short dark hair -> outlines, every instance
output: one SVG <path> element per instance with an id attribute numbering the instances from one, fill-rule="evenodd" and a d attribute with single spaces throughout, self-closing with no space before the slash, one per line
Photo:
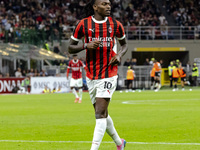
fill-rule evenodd
<path id="1" fill-rule="evenodd" d="M 74 57 L 75 57 L 78 55 L 76 54 L 71 55 Z"/>

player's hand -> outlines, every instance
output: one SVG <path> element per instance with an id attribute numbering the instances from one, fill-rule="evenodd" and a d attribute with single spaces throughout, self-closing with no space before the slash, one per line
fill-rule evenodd
<path id="1" fill-rule="evenodd" d="M 94 50 L 98 48 L 101 42 L 102 41 L 93 41 L 87 44 L 87 49 L 90 50 Z"/>
<path id="2" fill-rule="evenodd" d="M 121 57 L 117 54 L 113 57 L 112 57 L 108 65 L 110 65 L 115 66 L 119 64 L 121 60 Z"/>

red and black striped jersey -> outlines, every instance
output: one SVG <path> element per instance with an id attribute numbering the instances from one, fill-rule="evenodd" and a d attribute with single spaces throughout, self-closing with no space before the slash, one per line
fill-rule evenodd
<path id="1" fill-rule="evenodd" d="M 70 69 L 72 70 L 72 78 L 74 79 L 78 79 L 82 78 L 82 68 L 85 68 L 85 66 L 83 62 L 79 60 L 75 61 L 73 58 L 69 63 L 68 65 L 67 72 L 67 77 L 68 77 Z"/>
<path id="2" fill-rule="evenodd" d="M 85 43 L 89 43 L 93 41 L 99 40 L 102 42 L 96 50 L 90 50 L 90 51 L 86 49 L 86 76 L 91 79 L 94 80 L 98 79 L 107 78 L 117 75 L 117 70 L 118 70 L 117 66 L 111 66 L 108 65 L 111 58 L 117 54 L 116 40 L 115 39 L 121 40 L 125 38 L 125 34 L 124 29 L 121 23 L 111 17 L 107 17 L 103 20 L 101 21 L 97 21 L 94 17 L 90 16 L 90 17 L 82 19 L 77 25 L 72 36 L 71 37 L 73 40 L 78 41 L 84 37 L 85 37 Z"/>

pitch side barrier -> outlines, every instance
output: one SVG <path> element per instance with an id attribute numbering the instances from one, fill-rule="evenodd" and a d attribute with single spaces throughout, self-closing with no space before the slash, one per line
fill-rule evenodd
<path id="1" fill-rule="evenodd" d="M 16 87 L 20 87 L 20 86 L 22 82 L 23 79 L 24 81 L 24 78 L 19 78 L 12 77 L 8 78 L 0 78 L 0 94 L 9 94 L 13 93 L 13 89 Z"/>
<path id="2" fill-rule="evenodd" d="M 32 94 L 36 94 L 43 93 L 41 92 L 45 89 L 45 85 L 51 92 L 55 87 L 56 91 L 60 86 L 61 90 L 60 93 L 69 92 L 70 90 L 70 81 L 69 79 L 68 81 L 66 77 L 56 77 L 51 76 L 47 77 L 31 77 L 31 92 Z"/>
<path id="3" fill-rule="evenodd" d="M 20 87 L 21 84 L 24 79 L 25 78 L 19 78 L 12 77 L 8 78 L 0 78 L 0 94 L 9 94 L 13 93 L 13 89 L 16 87 Z"/>
<path id="4" fill-rule="evenodd" d="M 135 79 L 133 80 L 133 84 L 132 84 L 134 89 L 150 89 L 151 85 L 151 79 L 150 74 L 152 67 L 151 65 L 147 66 L 141 65 L 142 66 L 136 65 L 138 66 L 134 66 L 133 69 L 135 72 Z M 119 76 L 118 80 L 117 84 L 118 82 L 117 90 L 124 89 L 126 88 L 126 75 L 128 67 L 124 66 L 118 66 L 118 76 Z M 161 75 L 161 83 L 162 87 L 164 85 L 169 86 L 170 84 L 168 72 L 168 68 L 162 68 Z M 47 72 L 54 70 L 53 72 L 57 72 L 58 73 L 62 76 L 66 78 L 66 70 L 64 73 L 59 69 L 60 67 L 55 68 L 47 69 Z M 84 87 L 85 91 L 87 89 L 86 76 L 85 70 L 83 68 L 82 72 L 83 82 L 85 89 Z M 190 67 L 189 71 L 186 67 L 187 81 L 191 82 L 192 78 L 192 72 Z M 178 83 L 179 85 L 181 81 L 181 80 L 179 78 Z M 200 76 L 198 79 L 198 82 L 200 82 Z M 56 73 L 52 74 L 55 75 L 56 75 Z M 71 76 L 71 73 L 70 74 Z"/>
<path id="5" fill-rule="evenodd" d="M 133 68 L 135 72 L 135 78 L 133 82 L 133 88 L 136 89 L 150 89 L 151 82 L 150 73 L 150 72 L 152 68 L 152 66 L 134 66 Z M 126 74 L 128 67 L 124 66 L 118 66 L 118 81 L 117 90 L 126 88 Z M 88 84 L 86 82 L 86 74 L 84 68 L 82 72 L 83 81 L 84 85 Z M 61 76 L 66 76 L 66 72 L 64 73 L 63 73 L 60 71 Z M 71 76 L 71 73 L 70 74 Z"/>
<path id="6" fill-rule="evenodd" d="M 133 89 L 150 89 L 151 83 L 150 73 L 152 68 L 152 66 L 134 66 L 133 69 L 135 72 L 135 76 L 132 84 Z M 126 78 L 126 74 L 128 69 L 128 67 L 124 66 L 119 66 L 118 69 L 118 77 L 119 75 L 118 82 L 118 88 L 116 89 L 121 89 L 126 88 L 127 83 L 125 82 L 127 82 Z"/>

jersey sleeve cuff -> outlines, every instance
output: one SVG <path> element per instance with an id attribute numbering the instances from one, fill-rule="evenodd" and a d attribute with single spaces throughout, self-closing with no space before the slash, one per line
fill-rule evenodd
<path id="1" fill-rule="evenodd" d="M 116 38 L 119 40 L 122 40 L 126 37 L 124 33 L 124 36 L 120 38 Z"/>
<path id="2" fill-rule="evenodd" d="M 75 38 L 72 34 L 71 36 L 71 40 L 72 39 L 78 42 L 82 39 L 79 39 Z"/>

